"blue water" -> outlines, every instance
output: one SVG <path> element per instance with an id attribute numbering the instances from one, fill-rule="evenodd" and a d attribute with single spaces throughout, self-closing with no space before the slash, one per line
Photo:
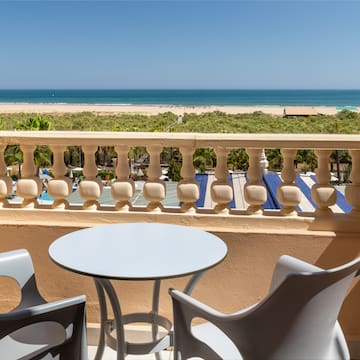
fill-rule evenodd
<path id="1" fill-rule="evenodd" d="M 51 201 L 55 201 L 54 200 L 47 192 L 48 191 L 43 191 L 40 197 L 41 200 Z"/>
<path id="2" fill-rule="evenodd" d="M 36 103 L 81 104 L 136 105 L 200 105 L 204 106 L 209 105 L 300 105 L 349 106 L 360 106 L 360 90 L 0 90 L 0 103 Z"/>

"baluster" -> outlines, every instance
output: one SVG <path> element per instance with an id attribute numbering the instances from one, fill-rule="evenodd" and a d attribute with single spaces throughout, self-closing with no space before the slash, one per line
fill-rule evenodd
<path id="1" fill-rule="evenodd" d="M 268 171 L 269 162 L 268 161 L 265 153 L 265 149 L 262 149 L 260 157 L 260 161 L 259 161 L 261 169 L 262 169 L 262 174 L 267 173 Z"/>
<path id="2" fill-rule="evenodd" d="M 162 174 L 160 163 L 160 154 L 163 148 L 159 145 L 152 145 L 147 147 L 147 150 L 150 156 L 150 161 L 148 171 L 148 179 L 144 185 L 143 192 L 144 197 L 149 203 L 147 207 L 147 211 L 157 212 L 161 212 L 163 209 L 163 205 L 160 203 L 166 198 L 166 191 L 165 182 L 159 179 Z"/>
<path id="3" fill-rule="evenodd" d="M 97 145 L 83 145 L 82 149 L 84 153 L 84 169 L 83 167 L 84 180 L 81 181 L 79 187 L 79 195 L 86 201 L 83 205 L 83 209 L 88 210 L 96 210 L 99 206 L 98 200 L 101 196 L 103 190 L 103 186 L 101 180 L 96 177 L 97 173 L 97 168 L 95 160 L 95 154 L 97 150 Z"/>
<path id="4" fill-rule="evenodd" d="M 193 155 L 195 148 L 191 147 L 180 147 L 180 151 L 182 155 L 182 163 L 181 172 L 182 180 L 178 184 L 177 189 L 177 193 L 178 199 L 182 202 L 181 211 L 187 213 L 195 213 L 197 208 L 195 202 L 200 198 L 200 192 L 198 183 L 194 180 L 195 172 L 193 164 Z"/>
<path id="5" fill-rule="evenodd" d="M 4 160 L 4 153 L 7 146 L 6 144 L 0 144 L 0 208 L 1 208 L 8 205 L 8 202 L 6 198 L 8 196 L 12 193 L 12 181 L 11 177 L 7 175 L 7 168 L 6 164 Z"/>
<path id="6" fill-rule="evenodd" d="M 281 210 L 281 214 L 285 216 L 296 216 L 297 212 L 295 207 L 300 203 L 301 199 L 301 192 L 295 183 L 296 173 L 294 164 L 294 160 L 297 150 L 295 149 L 281 149 L 281 153 L 283 157 L 283 168 L 281 174 L 283 182 L 278 186 L 277 191 L 277 195 L 279 202 L 284 206 Z"/>
<path id="7" fill-rule="evenodd" d="M 244 188 L 244 196 L 245 200 L 249 205 L 247 209 L 247 213 L 253 215 L 261 215 L 263 211 L 262 205 L 266 202 L 267 198 L 267 191 L 265 186 L 262 182 L 263 171 L 261 159 L 263 158 L 263 149 L 255 148 L 247 148 L 246 151 L 249 157 L 249 166 L 247 174 L 248 180 Z"/>
<path id="8" fill-rule="evenodd" d="M 34 161 L 34 151 L 36 147 L 35 145 L 21 145 L 20 147 L 23 154 L 22 178 L 18 180 L 16 189 L 17 195 L 24 198 L 21 206 L 27 208 L 33 208 L 38 206 L 37 196 L 41 195 L 42 189 L 42 181 L 36 175 L 36 167 Z"/>
<path id="9" fill-rule="evenodd" d="M 229 207 L 228 203 L 233 199 L 233 190 L 231 185 L 228 181 L 229 172 L 227 166 L 227 159 L 228 149 L 221 147 L 216 147 L 215 150 L 217 158 L 217 163 L 215 173 L 216 180 L 211 184 L 211 195 L 212 199 L 216 204 L 214 209 L 215 213 L 229 214 Z"/>
<path id="10" fill-rule="evenodd" d="M 67 177 L 65 175 L 67 171 L 67 168 L 64 162 L 64 152 L 67 146 L 63 145 L 50 145 L 53 153 L 53 163 L 52 170 L 55 178 L 49 181 L 48 186 L 48 193 L 54 200 L 52 208 L 60 209 L 64 209 L 69 207 L 68 201 L 65 199 L 70 196 L 72 191 L 72 181 Z"/>
<path id="11" fill-rule="evenodd" d="M 114 208 L 119 211 L 128 211 L 131 207 L 130 198 L 134 195 L 135 191 L 135 185 L 133 180 L 129 178 L 130 175 L 129 160 L 128 158 L 129 146 L 123 145 L 116 145 L 115 150 L 118 155 L 116 170 L 117 179 L 111 186 L 111 192 L 112 196 L 117 202 Z"/>
<path id="12" fill-rule="evenodd" d="M 336 203 L 336 191 L 335 187 L 329 184 L 331 177 L 331 175 L 328 164 L 329 164 L 329 158 L 332 150 L 319 150 L 319 149 L 315 151 L 318 162 L 318 167 L 316 171 L 317 184 L 313 185 L 311 190 L 312 198 L 318 207 L 315 212 L 316 215 L 321 215 L 332 214 L 330 207 Z"/>
<path id="13" fill-rule="evenodd" d="M 348 150 L 352 158 L 352 166 L 351 170 L 350 179 L 351 183 L 346 184 L 345 192 L 345 196 L 347 201 L 352 207 L 350 214 L 351 216 L 360 217 L 360 150 Z"/>

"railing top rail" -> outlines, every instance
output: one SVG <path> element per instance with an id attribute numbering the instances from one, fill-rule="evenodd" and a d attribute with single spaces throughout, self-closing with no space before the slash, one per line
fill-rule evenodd
<path id="1" fill-rule="evenodd" d="M 302 148 L 339 149 L 360 149 L 360 134 L 244 134 L 198 133 L 143 132 L 95 132 L 73 131 L 0 131 L 0 143 L 5 144 L 26 144 L 49 145 L 57 144 L 72 145 L 94 144 L 95 145 L 113 145 L 119 143 L 131 146 L 141 146 L 155 144 L 167 147 L 193 146 L 194 147 L 218 147 L 271 148 L 294 148 L 298 149 Z"/>

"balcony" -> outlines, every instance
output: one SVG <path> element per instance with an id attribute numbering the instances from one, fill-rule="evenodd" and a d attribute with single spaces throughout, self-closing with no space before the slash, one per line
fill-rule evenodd
<path id="1" fill-rule="evenodd" d="M 0 226 L 2 237 L 0 252 L 18 248 L 27 248 L 33 256 L 40 290 L 48 301 L 84 293 L 88 296 L 89 333 L 96 332 L 96 325 L 100 319 L 95 288 L 91 279 L 65 271 L 51 262 L 47 254 L 48 247 L 54 239 L 73 230 L 103 224 L 140 221 L 172 223 L 197 227 L 217 234 L 228 244 L 229 254 L 223 263 L 208 272 L 194 290 L 194 296 L 227 313 L 249 305 L 262 298 L 267 291 L 273 267 L 278 257 L 284 253 L 298 257 L 327 269 L 360 255 L 360 135 L 313 135 L 156 133 L 57 132 L 13 132 L 3 131 L 0 136 Z M 345 200 L 352 210 L 342 213 L 334 212 L 338 194 L 334 186 L 330 184 L 329 158 L 332 150 L 348 150 L 352 161 L 350 181 L 345 188 Z M 310 211 L 301 207 L 302 192 L 296 181 L 297 172 L 294 166 L 295 153 L 301 149 L 313 149 L 317 157 L 316 182 L 308 193 L 316 210 Z M 348 296 L 340 316 L 340 320 L 354 358 L 360 358 L 360 324 L 355 315 L 360 299 L 360 285 L 356 284 Z M 199 206 L 198 201 L 201 196 L 201 188 L 195 178 L 193 155 L 198 148 L 213 148 L 216 154 L 216 165 L 212 182 L 208 186 L 207 192 L 211 206 Z M 117 282 L 116 287 L 126 312 L 143 311 L 150 308 L 152 284 L 135 282 Z M 182 158 L 181 179 L 175 186 L 176 201 L 170 205 L 166 202 L 168 188 L 163 180 L 160 161 L 162 150 L 173 147 L 179 149 Z M 114 147 L 117 155 L 115 165 L 116 179 L 108 190 L 113 200 L 113 204 L 102 204 L 100 199 L 104 191 L 103 183 L 97 178 L 98 170 L 95 155 L 99 146 Z M 136 190 L 134 181 L 130 179 L 131 169 L 128 158 L 129 150 L 140 146 L 145 147 L 149 157 L 146 180 L 143 185 L 142 194 L 145 200 L 141 205 L 132 201 Z M 71 203 L 72 181 L 67 175 L 68 169 L 64 161 L 64 155 L 68 146 L 80 146 L 84 155 L 83 178 L 78 187 L 81 203 Z M 34 151 L 39 144 L 51 148 L 53 161 L 51 169 L 54 176 L 47 184 L 47 192 L 55 200 L 50 204 L 38 200 L 44 185 L 37 175 L 37 168 L 34 161 Z M 261 163 L 263 149 L 280 149 L 282 158 L 281 181 L 270 195 L 263 181 L 263 169 Z M 19 204 L 7 200 L 13 189 L 12 179 L 8 175 L 4 156 L 7 145 L 18 145 L 23 154 L 22 177 L 16 182 L 16 194 L 22 199 Z M 243 187 L 239 188 L 229 177 L 227 159 L 230 149 L 244 148 L 250 160 Z M 161 293 L 161 312 L 171 318 L 171 306 L 167 291 L 168 287 L 183 288 L 187 279 L 173 279 L 164 281 Z M 1 286 L 0 307 L 5 310 L 14 306 L 18 295 L 12 283 Z M 280 210 L 263 207 L 271 195 L 280 204 Z M 244 205 L 232 207 L 228 205 L 239 192 Z"/>

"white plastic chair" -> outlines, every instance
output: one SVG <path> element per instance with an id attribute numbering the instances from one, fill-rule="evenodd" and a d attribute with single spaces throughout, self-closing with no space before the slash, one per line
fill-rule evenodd
<path id="1" fill-rule="evenodd" d="M 239 312 L 229 315 L 221 313 L 179 291 L 171 289 L 169 291 L 173 301 L 174 323 L 174 360 L 181 360 L 197 357 L 208 360 L 222 359 L 227 360 L 243 359 L 248 360 L 286 360 L 293 359 L 323 360 L 350 359 L 349 351 L 342 331 L 337 321 L 337 317 L 352 280 L 359 274 L 360 264 L 360 257 L 342 266 L 329 270 L 325 270 L 289 256 L 281 256 L 274 271 L 271 286 L 268 296 L 258 303 Z M 200 318 L 209 321 L 200 325 L 192 325 L 193 318 Z"/>
<path id="2" fill-rule="evenodd" d="M 19 305 L 13 310 L 5 314 L 0 314 L 0 358 L 5 360 L 50 359 L 79 360 L 87 360 L 87 350 L 85 326 L 85 296 L 80 296 L 49 303 L 44 300 L 37 289 L 32 261 L 28 251 L 21 249 L 0 254 L 0 275 L 15 279 L 21 288 L 21 299 Z"/>

